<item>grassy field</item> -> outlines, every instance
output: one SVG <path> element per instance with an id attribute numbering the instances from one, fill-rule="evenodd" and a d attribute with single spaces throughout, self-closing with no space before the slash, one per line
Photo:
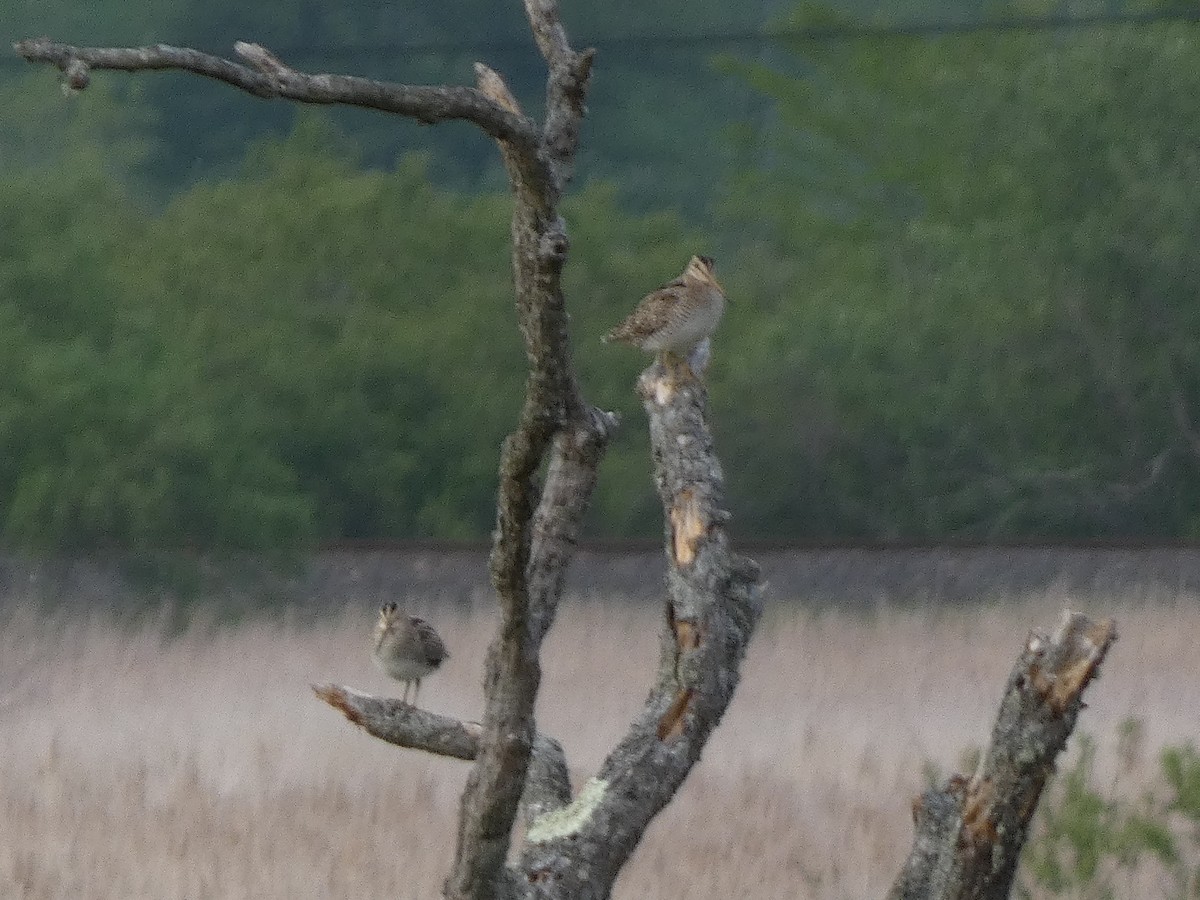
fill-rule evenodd
<path id="1" fill-rule="evenodd" d="M 454 818 L 467 766 L 384 745 L 360 733 L 311 695 L 309 683 L 333 681 L 380 693 L 397 690 L 372 668 L 366 649 L 373 611 L 364 603 L 312 624 L 275 617 L 220 629 L 198 618 L 183 634 L 167 637 L 165 627 L 120 628 L 101 617 L 56 615 L 46 619 L 18 607 L 0 626 L 0 897 L 196 900 L 203 898 L 301 898 L 436 897 L 453 851 Z M 1168 598 L 1130 608 L 1093 608 L 1081 597 L 1050 597 L 965 610 L 880 608 L 867 615 L 809 614 L 776 598 L 758 634 L 733 708 L 681 794 L 655 824 L 618 886 L 619 898 L 858 898 L 883 896 L 907 852 L 911 831 L 909 804 L 931 766 L 946 773 L 986 737 L 1006 675 L 1031 625 L 1053 625 L 1065 605 L 1119 618 L 1120 638 L 1089 698 L 1080 728 L 1099 738 L 1101 772 L 1116 772 L 1112 735 L 1129 715 L 1143 720 L 1147 747 L 1199 739 L 1200 607 L 1193 598 Z M 547 648 L 539 724 L 564 742 L 578 783 L 593 771 L 643 699 L 655 661 L 657 609 L 569 598 Z M 435 620 L 453 654 L 444 670 L 424 683 L 421 704 L 448 714 L 475 719 L 480 712 L 480 662 L 492 625 L 491 611 L 441 610 L 414 601 L 411 609 Z M 1153 753 L 1146 765 L 1121 779 L 1145 778 Z"/>

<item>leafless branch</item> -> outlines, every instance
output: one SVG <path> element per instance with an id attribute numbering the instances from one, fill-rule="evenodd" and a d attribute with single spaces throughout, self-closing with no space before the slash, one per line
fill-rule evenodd
<path id="1" fill-rule="evenodd" d="M 539 820 L 529 831 L 520 864 L 526 881 L 537 886 L 540 896 L 585 899 L 607 897 L 616 876 L 655 815 L 670 801 L 700 756 L 701 749 L 726 710 L 739 678 L 740 663 L 761 610 L 761 587 L 756 564 L 731 552 L 724 527 L 723 480 L 706 420 L 707 400 L 703 384 L 688 372 L 654 365 L 643 374 L 638 386 L 649 418 L 656 481 L 668 525 L 669 590 L 657 684 L 628 733 L 570 805 Z"/>
<path id="2" fill-rule="evenodd" d="M 314 693 L 321 699 L 344 714 L 349 721 L 361 727 L 373 736 L 398 746 L 469 761 L 477 757 L 481 729 L 478 723 L 466 722 L 422 710 L 400 700 L 376 697 L 337 685 L 313 685 Z"/>
<path id="3" fill-rule="evenodd" d="M 547 101 L 547 116 L 543 131 L 543 138 L 555 177 L 555 188 L 560 195 L 570 180 L 579 139 L 579 125 L 585 113 L 585 98 L 595 51 L 590 49 L 577 53 L 571 49 L 565 29 L 560 20 L 557 0 L 523 0 L 535 40 L 548 66 Z"/>
<path id="4" fill-rule="evenodd" d="M 529 576 L 532 559 L 550 559 L 560 573 L 570 557 L 562 554 L 547 555 L 547 548 L 534 548 L 534 514 L 543 499 L 536 475 L 557 435 L 585 431 L 594 450 L 583 458 L 592 475 L 572 479 L 568 501 L 573 509 L 563 511 L 563 525 L 583 515 L 595 480 L 594 473 L 608 441 L 607 417 L 583 402 L 573 370 L 560 277 L 568 246 L 562 219 L 543 214 L 557 201 L 521 179 L 519 167 L 509 164 L 515 195 L 513 234 L 518 318 L 531 366 L 518 428 L 505 439 L 501 454 L 496 526 L 490 563 L 492 583 L 500 602 L 501 622 L 485 663 L 484 743 L 464 793 L 455 865 L 446 890 L 450 898 L 484 898 L 503 891 L 510 876 L 504 866 L 535 729 L 533 712 L 540 680 L 539 654 L 541 637 L 532 627 Z M 544 581 L 561 587 L 561 574 L 543 572 Z M 558 596 L 542 599 L 542 606 L 555 606 Z"/>
<path id="5" fill-rule="evenodd" d="M 462 721 L 422 710 L 396 699 L 380 698 L 337 685 L 314 685 L 313 689 L 318 697 L 345 715 L 348 720 L 364 729 L 368 734 L 397 746 L 468 761 L 477 759 L 482 729 L 479 723 Z M 570 786 L 566 760 L 560 743 L 539 733 L 534 740 L 529 773 L 522 803 L 523 817 L 527 824 L 548 812 L 563 806 L 570 800 Z"/>
<path id="6" fill-rule="evenodd" d="M 976 898 L 980 900 L 1001 900 L 1009 895 L 1019 856 L 1043 789 L 1084 705 L 1081 698 L 1116 637 L 1116 625 L 1110 618 L 1096 622 L 1079 613 L 1066 612 L 1054 634 L 1032 632 L 1010 676 L 990 744 L 974 777 L 953 776 L 942 789 L 929 791 L 913 804 L 916 829 L 913 851 L 889 895 L 889 900 Z"/>
<path id="7" fill-rule="evenodd" d="M 357 106 L 401 115 L 429 124 L 450 120 L 465 120 L 475 124 L 492 137 L 522 148 L 529 155 L 535 157 L 540 138 L 534 125 L 517 111 L 504 108 L 477 88 L 457 86 L 412 86 L 343 75 L 302 73 L 289 67 L 260 45 L 238 41 L 234 50 L 246 61 L 245 65 L 192 49 L 161 45 L 133 48 L 106 48 L 78 47 L 41 38 L 16 42 L 13 49 L 28 61 L 53 64 L 63 72 L 71 88 L 82 89 L 90 82 L 90 70 L 180 70 L 219 80 L 264 99 L 280 98 L 311 104 L 339 104 Z"/>

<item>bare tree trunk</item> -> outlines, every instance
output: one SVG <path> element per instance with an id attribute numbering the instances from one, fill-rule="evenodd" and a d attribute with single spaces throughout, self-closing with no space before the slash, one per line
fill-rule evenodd
<path id="1" fill-rule="evenodd" d="M 699 759 L 702 748 L 728 707 L 739 679 L 740 664 L 761 610 L 761 588 L 756 564 L 731 552 L 723 524 L 729 516 L 722 508 L 723 479 L 707 423 L 707 394 L 696 377 L 655 365 L 642 374 L 638 386 L 649 418 L 656 484 L 664 507 L 669 573 L 657 679 L 641 713 L 592 779 L 571 800 L 561 748 L 550 737 L 533 737 L 533 759 L 525 779 L 523 805 L 528 828 L 525 845 L 515 866 L 506 870 L 503 881 L 507 895 L 546 898 L 604 898 L 655 815 L 667 805 Z M 397 744 L 466 759 L 477 758 L 483 727 L 412 709 L 395 700 L 380 700 L 337 686 L 321 686 L 316 693 L 371 734 Z"/>

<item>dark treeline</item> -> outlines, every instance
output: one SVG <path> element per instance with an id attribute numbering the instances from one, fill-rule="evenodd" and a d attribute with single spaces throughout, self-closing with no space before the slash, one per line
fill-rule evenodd
<path id="1" fill-rule="evenodd" d="M 660 529 L 633 382 L 644 359 L 598 339 L 646 291 L 674 275 L 693 251 L 715 254 L 732 299 L 709 379 L 737 529 L 743 536 L 839 540 L 1189 538 L 1200 532 L 1200 271 L 1193 237 L 1200 232 L 1200 24 L 1167 23 L 846 40 L 779 39 L 657 49 L 618 41 L 599 58 L 578 188 L 569 208 L 573 245 L 569 284 L 577 353 L 590 398 L 625 415 L 621 437 L 605 466 L 590 533 L 599 536 L 650 536 Z M 98 74 L 85 94 L 63 99 L 50 73 L 6 66 L 0 95 L 0 359 L 0 527 L 8 545 L 55 548 L 196 546 L 283 549 L 337 539 L 483 537 L 491 527 L 497 448 L 516 412 L 524 367 L 510 309 L 506 196 L 492 146 L 466 128 L 422 129 L 369 113 L 290 110 L 183 76 Z M 133 9 L 114 1 L 0 11 L 5 34 L 47 34 L 82 43 L 182 42 L 218 50 L 243 37 L 287 49 L 295 66 L 422 82 L 469 82 L 472 56 L 446 48 L 390 59 L 387 42 L 453 47 L 469 40 L 499 40 L 493 63 L 523 92 L 543 80 L 533 48 L 500 46 L 524 35 L 518 7 L 468 0 L 445 9 L 407 3 L 243 6 L 166 0 Z M 576 36 L 738 32 L 815 22 L 880 20 L 869 5 L 834 11 L 706 3 L 567 5 Z M 963 6 L 887 5 L 890 18 L 962 17 Z M 383 48 L 339 57 L 338 46 Z"/>

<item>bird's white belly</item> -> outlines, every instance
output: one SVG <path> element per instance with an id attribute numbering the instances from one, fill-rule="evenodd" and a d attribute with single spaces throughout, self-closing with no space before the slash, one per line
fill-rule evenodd
<path id="1" fill-rule="evenodd" d="M 401 681 L 408 681 L 422 678 L 435 668 L 424 662 L 409 658 L 390 658 L 383 654 L 374 654 L 373 657 L 376 664 L 383 672 L 392 678 Z"/>
<path id="2" fill-rule="evenodd" d="M 697 343 L 711 335 L 716 328 L 723 314 L 725 303 L 724 298 L 718 297 L 715 301 L 690 311 L 650 338 L 643 345 L 645 350 L 655 352 L 661 351 L 680 352 L 690 351 Z"/>

